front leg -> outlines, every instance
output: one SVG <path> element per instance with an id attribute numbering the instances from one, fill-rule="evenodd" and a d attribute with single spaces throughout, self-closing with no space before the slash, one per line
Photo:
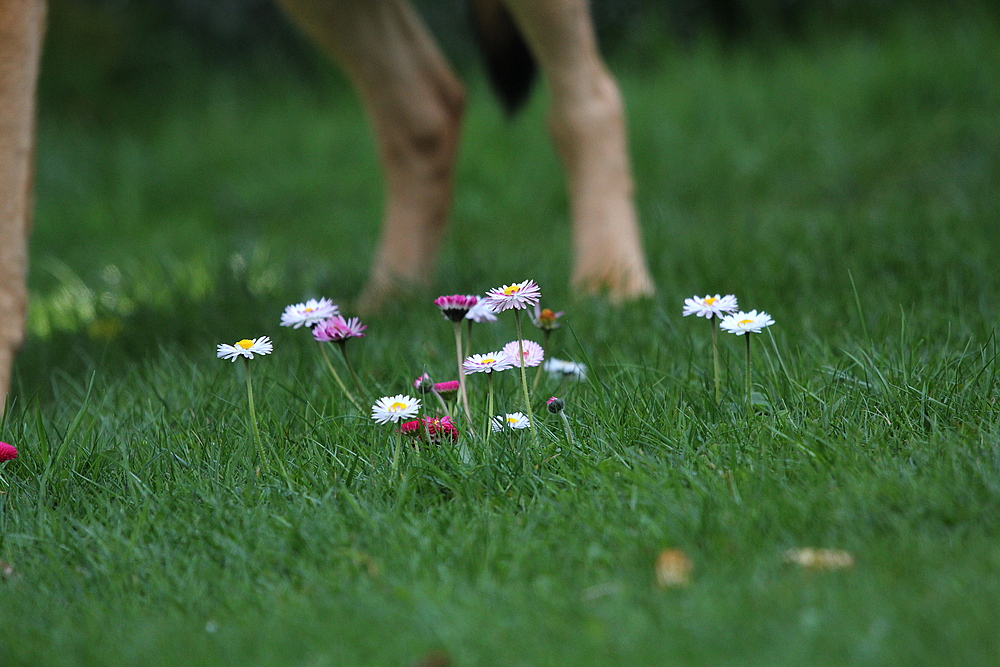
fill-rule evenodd
<path id="1" fill-rule="evenodd" d="M 32 202 L 32 177 L 35 121 L 35 94 L 44 25 L 45 4 L 43 0 L 0 0 L 0 414 L 4 408 L 14 354 L 23 340 L 27 299 L 26 279 L 27 263 L 27 241 L 30 225 Z"/>
<path id="2" fill-rule="evenodd" d="M 653 294 L 654 286 L 646 265 L 633 199 L 633 186 L 628 155 L 623 106 L 617 85 L 605 66 L 598 51 L 587 0 L 505 0 L 530 46 L 551 89 L 550 130 L 567 174 L 575 258 L 573 281 L 575 288 L 589 292 L 607 291 L 613 300 L 624 300 Z"/>
<path id="3" fill-rule="evenodd" d="M 383 227 L 367 287 L 361 297 L 361 306 L 371 309 L 402 288 L 427 285 L 432 278 L 436 254 L 448 219 L 452 198 L 452 177 L 465 92 L 414 9 L 403 0 L 280 0 L 290 15 L 295 18 L 304 32 L 326 49 L 346 72 L 364 105 L 375 136 L 386 184 L 386 197 Z"/>

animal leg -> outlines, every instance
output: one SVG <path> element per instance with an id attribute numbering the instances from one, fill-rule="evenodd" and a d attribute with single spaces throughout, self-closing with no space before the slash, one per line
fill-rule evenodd
<path id="1" fill-rule="evenodd" d="M 589 292 L 607 290 L 613 300 L 622 300 L 652 294 L 654 287 L 643 256 L 641 237 L 633 201 L 633 185 L 629 162 L 623 106 L 617 84 L 606 68 L 599 54 L 587 0 L 505 0 L 535 56 L 551 91 L 550 130 L 566 172 L 573 227 L 572 233 L 575 256 L 573 283 L 576 288 Z"/>
<path id="2" fill-rule="evenodd" d="M 450 212 L 453 169 L 465 92 L 416 12 L 405 0 L 280 0 L 288 13 L 296 19 L 303 31 L 333 56 L 356 88 L 372 126 L 386 181 L 384 222 L 368 284 L 361 298 L 361 306 L 371 308 L 402 287 L 427 284 L 433 274 L 434 260 Z"/>
<path id="3" fill-rule="evenodd" d="M 2 413 L 9 384 L 13 356 L 23 339 L 27 298 L 26 281 L 27 259 L 27 244 L 32 204 L 31 197 L 35 116 L 35 93 L 44 24 L 45 4 L 43 0 L 0 0 L 0 413 Z"/>

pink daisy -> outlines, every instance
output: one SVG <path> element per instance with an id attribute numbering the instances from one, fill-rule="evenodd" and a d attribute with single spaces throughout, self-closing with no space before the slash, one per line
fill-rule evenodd
<path id="1" fill-rule="evenodd" d="M 492 289 L 488 291 L 485 300 L 494 312 L 498 313 L 510 309 L 524 309 L 537 304 L 541 295 L 539 286 L 531 279 L 521 282 Z"/>
<path id="2" fill-rule="evenodd" d="M 439 308 L 444 316 L 454 322 L 461 322 L 466 316 L 471 308 L 475 306 L 479 300 L 477 296 L 469 295 L 451 295 L 449 296 L 439 296 L 434 302 Z"/>
<path id="3" fill-rule="evenodd" d="M 16 459 L 18 455 L 17 449 L 13 446 L 6 443 L 0 442 L 0 462 Z"/>
<path id="4" fill-rule="evenodd" d="M 332 341 L 333 342 L 342 342 L 353 337 L 364 337 L 363 331 L 368 327 L 361 323 L 359 318 L 353 317 L 348 320 L 340 314 L 317 325 L 313 330 L 313 335 L 316 340 L 322 342 Z"/>
<path id="5" fill-rule="evenodd" d="M 400 426 L 400 432 L 404 435 L 423 439 L 426 437 L 433 443 L 449 440 L 453 442 L 457 440 L 460 432 L 448 416 L 438 418 L 425 416 L 419 419 L 403 422 Z"/>
<path id="6" fill-rule="evenodd" d="M 544 352 L 542 348 L 538 343 L 529 340 L 525 340 L 521 342 L 523 353 L 524 365 L 528 367 L 535 367 L 542 363 L 544 356 Z M 519 342 L 516 340 L 510 342 L 504 346 L 502 351 L 509 356 L 515 365 L 519 365 L 517 362 L 519 351 L 518 347 Z"/>

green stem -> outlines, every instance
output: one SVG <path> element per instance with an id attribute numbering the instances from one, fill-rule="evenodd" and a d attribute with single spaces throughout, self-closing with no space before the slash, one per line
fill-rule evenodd
<path id="1" fill-rule="evenodd" d="M 257 423 L 252 385 L 249 360 L 244 357 L 244 363 L 248 397 L 248 402 L 253 434 L 262 466 L 269 468 L 269 462 L 265 455 Z"/>
<path id="2" fill-rule="evenodd" d="M 346 366 L 351 376 L 359 395 L 364 396 L 365 393 L 361 386 L 358 378 L 349 360 L 346 350 L 346 340 L 340 340 L 342 341 L 337 341 Z"/>
<path id="3" fill-rule="evenodd" d="M 571 452 L 575 448 L 574 441 L 570 424 L 568 419 L 564 412 L 559 412 L 560 416 L 563 422 L 566 437 L 569 449 Z"/>
<path id="4" fill-rule="evenodd" d="M 745 335 L 746 339 L 746 349 L 747 353 L 746 356 L 747 360 L 746 365 L 746 388 L 747 410 L 751 410 L 751 394 L 752 390 L 751 373 L 751 343 L 750 341 L 751 335 L 748 331 Z"/>
<path id="5" fill-rule="evenodd" d="M 326 347 L 322 345 L 320 347 L 325 364 L 343 392 L 359 412 L 364 412 L 358 402 L 349 391 L 330 361 L 326 352 Z"/>
<path id="6" fill-rule="evenodd" d="M 529 421 L 529 426 L 535 448 L 538 449 L 539 443 L 532 411 L 530 397 L 526 377 L 526 367 L 524 361 L 522 330 L 520 316 L 520 310 L 515 310 L 515 320 L 517 329 L 518 341 L 518 365 L 520 372 L 522 390 L 525 407 Z"/>
<path id="7" fill-rule="evenodd" d="M 720 367 L 718 345 L 718 327 L 713 316 L 707 319 L 712 329 L 713 356 L 714 368 L 715 394 L 716 401 L 719 405 L 722 399 L 720 377 Z"/>
<path id="8" fill-rule="evenodd" d="M 543 330 L 543 342 L 542 346 L 543 352 L 543 362 L 538 365 L 532 387 L 532 392 L 536 392 L 543 373 L 544 361 L 547 357 L 547 351 L 549 339 L 551 334 L 551 330 Z"/>
<path id="9" fill-rule="evenodd" d="M 392 462 L 392 475 L 395 483 L 398 483 L 397 475 L 398 465 L 401 448 L 401 434 L 398 428 L 395 431 L 395 441 Z"/>
<path id="10" fill-rule="evenodd" d="M 488 393 L 486 417 L 486 421 L 484 435 L 484 440 L 486 444 L 487 455 L 489 455 L 489 444 L 491 439 L 494 404 L 494 371 L 488 371 Z"/>
<path id="11" fill-rule="evenodd" d="M 468 424 L 471 429 L 473 422 L 469 406 L 466 387 L 465 376 L 463 369 L 463 361 L 461 335 L 461 322 L 454 322 L 454 330 L 457 355 L 457 368 L 459 384 L 459 398 L 463 406 Z"/>

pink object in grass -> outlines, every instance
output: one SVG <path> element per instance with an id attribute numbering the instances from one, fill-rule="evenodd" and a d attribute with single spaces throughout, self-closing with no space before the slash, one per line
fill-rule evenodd
<path id="1" fill-rule="evenodd" d="M 529 340 L 520 341 L 514 340 L 505 345 L 502 350 L 512 361 L 516 365 L 522 365 L 517 363 L 519 353 L 523 353 L 524 365 L 528 367 L 535 367 L 542 363 L 544 356 L 543 348 L 536 342 Z"/>
<path id="2" fill-rule="evenodd" d="M 18 455 L 17 449 L 13 446 L 6 443 L 0 442 L 0 462 L 16 459 Z"/>
<path id="3" fill-rule="evenodd" d="M 338 315 L 316 325 L 312 332 L 315 339 L 320 342 L 341 342 L 353 337 L 364 337 L 363 331 L 367 328 L 356 316 L 346 320 L 342 315 Z"/>
<path id="4" fill-rule="evenodd" d="M 471 295 L 450 295 L 437 297 L 434 302 L 440 309 L 444 316 L 454 322 L 461 322 L 465 317 L 471 308 L 476 305 L 479 300 L 477 296 Z"/>
<path id="5" fill-rule="evenodd" d="M 403 422 L 400 426 L 400 432 L 404 435 L 423 439 L 428 438 L 430 442 L 440 442 L 445 440 L 456 441 L 460 435 L 457 428 L 448 416 L 437 418 L 425 416 L 419 419 Z"/>
<path id="6" fill-rule="evenodd" d="M 443 395 L 448 394 L 452 394 L 459 391 L 460 383 L 457 381 L 448 381 L 434 384 L 434 390 Z"/>

